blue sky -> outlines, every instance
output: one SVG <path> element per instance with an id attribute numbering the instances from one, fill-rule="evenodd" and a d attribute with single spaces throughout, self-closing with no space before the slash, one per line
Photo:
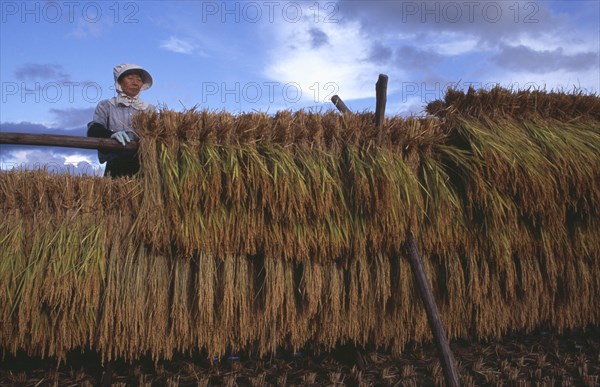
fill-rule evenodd
<path id="1" fill-rule="evenodd" d="M 310 109 L 319 111 L 331 108 L 330 97 L 337 93 L 353 111 L 374 110 L 374 85 L 380 72 L 389 75 L 387 115 L 422 114 L 424 106 L 431 100 L 442 98 L 447 86 L 488 88 L 496 84 L 515 89 L 530 87 L 571 90 L 578 88 L 594 94 L 600 90 L 600 2 L 596 0 L 529 1 L 355 1 L 8 1 L 0 0 L 0 131 L 82 135 L 98 101 L 114 96 L 112 69 L 118 63 L 134 63 L 144 66 L 154 77 L 154 86 L 141 94 L 151 104 L 179 111 L 192 107 L 239 112 Z M 0 146 L 0 169 L 47 164 L 51 170 L 90 174 L 101 170 L 94 151 L 61 148 Z"/>

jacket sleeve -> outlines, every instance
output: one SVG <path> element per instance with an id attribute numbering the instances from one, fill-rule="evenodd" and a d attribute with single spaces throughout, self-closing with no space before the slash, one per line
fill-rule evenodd
<path id="1" fill-rule="evenodd" d="M 88 123 L 87 137 L 111 138 L 112 132 L 104 127 L 102 124 L 92 121 Z"/>
<path id="2" fill-rule="evenodd" d="M 87 137 L 93 137 L 108 138 L 112 135 L 112 131 L 109 130 L 109 107 L 107 101 L 101 101 L 97 106 L 94 113 L 93 120 L 88 123 Z"/>
<path id="3" fill-rule="evenodd" d="M 101 124 L 105 127 L 110 130 L 109 118 L 110 114 L 110 100 L 103 100 L 98 103 L 94 113 L 93 121 Z"/>
<path id="4" fill-rule="evenodd" d="M 109 100 L 103 100 L 98 103 L 94 113 L 93 120 L 87 124 L 87 136 L 90 137 L 109 138 L 114 133 L 109 128 Z M 101 150 L 98 150 L 98 158 L 100 163 L 104 163 L 114 158 L 115 154 L 110 152 L 106 153 Z"/>

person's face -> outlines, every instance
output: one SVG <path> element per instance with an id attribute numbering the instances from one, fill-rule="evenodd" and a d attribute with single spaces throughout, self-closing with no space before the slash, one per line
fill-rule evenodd
<path id="1" fill-rule="evenodd" d="M 121 78 L 119 82 L 123 91 L 126 95 L 130 97 L 134 97 L 138 95 L 141 90 L 143 83 L 141 76 L 137 74 L 133 73 L 132 74 L 128 74 Z"/>

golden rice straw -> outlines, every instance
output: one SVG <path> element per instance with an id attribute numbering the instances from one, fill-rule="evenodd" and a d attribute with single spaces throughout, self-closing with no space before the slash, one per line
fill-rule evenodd
<path id="1" fill-rule="evenodd" d="M 401 236 L 410 228 L 420 235 L 419 248 L 450 338 L 461 337 L 490 339 L 514 330 L 530 331 L 542 326 L 559 331 L 592 325 L 600 322 L 600 188 L 600 98 L 578 93 L 494 90 L 449 90 L 444 99 L 427 106 L 433 117 L 389 117 L 379 135 L 371 113 L 354 114 L 287 112 L 234 115 L 224 112 L 162 110 L 136 116 L 135 124 L 142 139 L 140 147 L 141 172 L 137 177 L 117 179 L 49 174 L 45 171 L 0 171 L 0 351 L 54 357 L 63 361 L 71 350 L 97 350 L 104 360 L 138 358 L 149 354 L 155 361 L 172 358 L 175 352 L 222 355 L 230 351 L 274 352 L 282 347 L 328 349 L 342 343 L 379 346 L 399 354 L 408 343 L 431 340 L 426 316 L 417 297 Z"/>

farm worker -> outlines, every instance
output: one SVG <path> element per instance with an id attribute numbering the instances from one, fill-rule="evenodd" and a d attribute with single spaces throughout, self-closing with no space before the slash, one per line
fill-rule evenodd
<path id="1" fill-rule="evenodd" d="M 117 96 L 99 102 L 94 113 L 93 120 L 88 125 L 87 136 L 92 137 L 113 138 L 124 146 L 131 141 L 138 141 L 139 138 L 132 128 L 132 117 L 139 112 L 153 111 L 155 107 L 140 99 L 139 95 L 141 91 L 149 89 L 153 83 L 150 73 L 140 66 L 133 64 L 121 64 L 114 67 L 113 72 Z M 105 176 L 117 177 L 122 176 L 131 176 L 139 171 L 139 159 L 136 151 L 124 150 L 107 152 L 98 151 L 98 156 L 100 163 L 106 162 Z"/>

